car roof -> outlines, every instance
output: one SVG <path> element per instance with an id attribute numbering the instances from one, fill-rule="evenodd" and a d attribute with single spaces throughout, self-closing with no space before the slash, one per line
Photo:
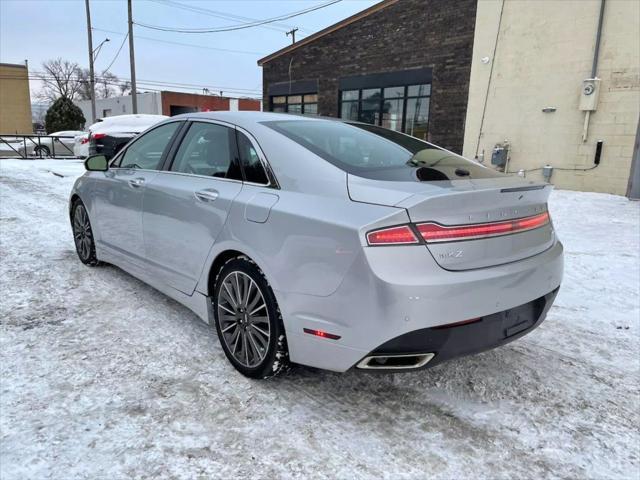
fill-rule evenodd
<path id="1" fill-rule="evenodd" d="M 203 112 L 183 114 L 171 117 L 173 119 L 206 119 L 224 121 L 242 127 L 249 128 L 257 123 L 269 121 L 298 120 L 320 121 L 325 120 L 340 120 L 338 119 L 321 117 L 268 112 L 252 111 L 215 111 L 213 112 Z"/>

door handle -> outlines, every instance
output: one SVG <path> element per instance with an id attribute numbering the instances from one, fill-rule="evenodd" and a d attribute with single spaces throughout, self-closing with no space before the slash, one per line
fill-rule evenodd
<path id="1" fill-rule="evenodd" d="M 136 178 L 128 181 L 129 185 L 134 188 L 138 188 L 144 185 L 145 181 L 144 178 Z"/>
<path id="2" fill-rule="evenodd" d="M 197 200 L 204 202 L 210 202 L 214 201 L 218 198 L 219 194 L 219 192 L 213 189 L 207 189 L 199 191 L 198 191 L 194 193 L 195 196 Z"/>

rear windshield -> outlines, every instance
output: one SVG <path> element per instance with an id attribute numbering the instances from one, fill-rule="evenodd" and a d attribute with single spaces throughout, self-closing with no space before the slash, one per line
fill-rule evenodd
<path id="1" fill-rule="evenodd" d="M 407 181 L 427 181 L 450 180 L 468 178 L 489 178 L 503 176 L 500 172 L 490 169 L 416 138 L 377 126 L 367 124 L 333 121 L 301 120 L 268 121 L 264 124 L 299 144 L 343 170 L 354 175 L 382 180 Z"/>

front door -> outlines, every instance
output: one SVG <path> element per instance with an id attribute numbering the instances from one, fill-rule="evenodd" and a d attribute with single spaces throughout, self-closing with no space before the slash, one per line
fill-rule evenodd
<path id="1" fill-rule="evenodd" d="M 95 217 L 99 228 L 99 242 L 104 246 L 138 263 L 144 259 L 144 247 L 142 225 L 142 205 L 146 186 L 157 174 L 166 151 L 181 122 L 172 122 L 160 126 L 144 134 L 134 142 L 115 160 L 107 171 L 96 176 L 94 199 L 96 213 Z"/>
<path id="2" fill-rule="evenodd" d="M 143 209 L 143 224 L 146 258 L 155 275 L 165 284 L 187 294 L 192 294 L 202 271 L 207 257 L 226 221 L 232 202 L 242 189 L 242 176 L 236 156 L 235 130 L 218 123 L 197 121 L 191 124 L 175 154 L 168 170 L 160 172 L 146 186 Z"/>

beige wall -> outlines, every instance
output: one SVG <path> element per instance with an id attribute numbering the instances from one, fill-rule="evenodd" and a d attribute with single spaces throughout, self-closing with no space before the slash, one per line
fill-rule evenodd
<path id="1" fill-rule="evenodd" d="M 601 0 L 505 0 L 495 59 L 493 53 L 502 0 L 479 0 L 477 14 L 468 108 L 465 132 L 464 155 L 470 158 L 475 156 L 482 113 L 492 62 L 493 68 L 479 148 L 485 152 L 485 165 L 489 165 L 493 146 L 506 139 L 512 144 L 509 171 L 538 168 L 547 163 L 560 168 L 587 168 L 593 165 L 596 140 L 604 140 L 601 164 L 595 170 L 584 172 L 554 171 L 551 182 L 560 188 L 625 194 L 629 177 L 632 153 L 640 112 L 640 2 L 636 0 L 607 0 L 605 11 L 597 74 L 601 79 L 598 109 L 591 117 L 587 142 L 581 141 L 585 113 L 578 109 L 582 80 L 590 77 Z M 542 179 L 540 171 L 527 173 L 527 178 Z M 555 113 L 542 113 L 544 107 L 556 107 Z M 482 63 L 482 57 L 489 57 L 489 63 Z"/>
<path id="2" fill-rule="evenodd" d="M 26 67 L 22 65 L 0 64 L 0 134 L 15 133 L 26 134 L 33 133 L 31 113 L 31 105 L 29 88 L 28 71 Z"/>

